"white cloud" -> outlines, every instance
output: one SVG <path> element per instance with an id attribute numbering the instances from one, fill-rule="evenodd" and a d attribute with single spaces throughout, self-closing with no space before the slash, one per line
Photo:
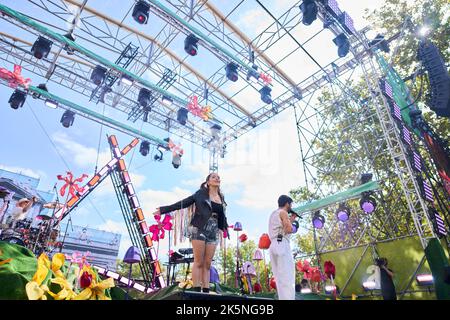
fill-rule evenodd
<path id="1" fill-rule="evenodd" d="M 147 217 L 152 217 L 152 214 L 158 207 L 172 204 L 185 198 L 192 194 L 192 192 L 188 190 L 176 187 L 169 191 L 162 191 L 149 189 L 138 192 L 138 196 L 140 201 L 141 206 L 144 212 Z"/>
<path id="2" fill-rule="evenodd" d="M 102 230 L 110 232 L 117 233 L 124 235 L 128 235 L 128 232 L 126 227 L 125 222 L 119 222 L 108 219 L 106 222 L 107 223 L 102 224 L 97 227 L 100 230 Z"/>
<path id="3" fill-rule="evenodd" d="M 58 149 L 62 151 L 66 157 L 73 160 L 75 164 L 83 168 L 88 168 L 91 170 L 95 167 L 97 156 L 97 149 L 83 145 L 71 138 L 65 133 L 61 132 L 55 132 L 52 136 L 52 138 L 57 145 Z M 98 167 L 101 168 L 105 164 L 111 159 L 111 154 L 109 149 L 105 149 L 99 153 Z"/>

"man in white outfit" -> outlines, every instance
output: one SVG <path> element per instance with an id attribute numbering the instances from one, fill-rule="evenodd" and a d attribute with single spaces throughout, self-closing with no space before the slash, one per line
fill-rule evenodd
<path id="1" fill-rule="evenodd" d="M 31 200 L 27 198 L 23 198 L 18 201 L 17 200 L 16 206 L 13 210 L 11 214 L 12 222 L 12 226 L 10 226 L 14 229 L 16 225 L 17 221 L 22 220 L 26 218 L 31 208 L 35 203 L 37 201 L 36 197 L 32 197 L 32 199 Z"/>
<path id="2" fill-rule="evenodd" d="M 293 200 L 287 195 L 281 195 L 278 200 L 278 206 L 279 208 L 272 213 L 269 219 L 269 235 L 271 242 L 269 250 L 270 254 L 270 260 L 276 283 L 276 287 L 279 300 L 295 300 L 295 267 L 293 257 L 290 246 L 290 238 L 291 234 L 296 232 L 298 228 L 298 223 L 295 222 L 295 215 L 293 214 L 289 217 L 288 213 L 292 211 L 292 204 Z"/>

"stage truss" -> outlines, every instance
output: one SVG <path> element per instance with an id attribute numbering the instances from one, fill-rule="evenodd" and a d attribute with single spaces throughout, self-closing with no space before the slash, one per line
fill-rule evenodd
<path id="1" fill-rule="evenodd" d="M 259 7 L 271 17 L 271 23 L 252 40 L 228 18 L 243 5 L 241 0 L 222 13 L 211 1 L 147 1 L 151 7 L 149 20 L 155 25 L 139 25 L 130 17 L 135 1 L 127 1 L 128 10 L 122 13 L 99 11 L 90 2 L 73 0 L 29 0 L 27 10 L 19 10 L 31 20 L 61 35 L 73 32 L 75 43 L 96 54 L 114 61 L 131 45 L 138 50 L 125 69 L 137 78 L 131 86 L 114 85 L 104 97 L 104 103 L 115 119 L 125 124 L 140 127 L 142 132 L 154 130 L 160 135 L 170 134 L 210 150 L 210 171 L 218 171 L 219 157 L 225 156 L 226 145 L 288 108 L 295 109 L 306 186 L 317 199 L 354 184 L 362 173 L 371 172 L 383 187 L 376 194 L 379 205 L 377 213 L 370 217 L 354 210 L 348 224 L 344 226 L 333 219 L 328 220 L 327 227 L 317 234 L 317 253 L 365 245 L 368 249 L 373 243 L 409 236 L 418 236 L 423 247 L 435 235 L 428 215 L 426 203 L 421 197 L 405 148 L 378 83 L 382 73 L 373 58 L 364 29 L 358 32 L 349 32 L 328 12 L 323 4 L 319 4 L 319 18 L 324 22 L 334 21 L 327 28 L 335 35 L 343 33 L 347 35 L 351 44 L 351 54 L 322 65 L 317 64 L 315 72 L 302 80 L 293 78 L 281 66 L 285 60 L 307 51 L 304 44 L 321 35 L 324 28 L 307 39 L 296 40 L 292 35 L 301 28 L 308 28 L 301 24 L 300 1 L 293 1 L 277 17 L 258 1 Z M 76 93 L 83 105 L 93 110 L 98 109 L 97 100 L 92 101 L 93 92 L 99 89 L 89 79 L 94 67 L 102 62 L 77 50 L 68 42 L 55 39 L 51 52 L 47 58 L 38 60 L 30 53 L 31 46 L 41 32 L 25 24 L 22 20 L 2 14 L 1 25 L 8 25 L 8 32 L 0 31 L 0 54 L 1 66 L 10 69 L 15 63 L 34 75 L 33 84 L 48 81 L 52 91 Z M 211 124 L 190 115 L 187 126 L 177 123 L 177 110 L 194 95 L 198 96 L 201 105 L 210 105 L 214 115 L 222 127 L 220 139 L 214 139 L 209 130 Z M 264 83 L 247 80 L 246 75 L 254 63 L 259 71 L 272 77 L 273 104 L 265 104 L 257 99 L 251 106 L 240 103 L 242 95 L 258 93 Z M 207 37 L 200 40 L 199 48 L 212 63 L 207 72 L 199 66 L 200 62 L 185 54 L 182 49 L 184 38 L 193 31 L 197 30 Z M 139 90 L 149 84 L 155 98 L 146 122 L 136 103 Z M 223 67 L 231 60 L 239 64 L 239 86 L 230 88 Z M 275 62 L 268 52 L 288 38 L 295 47 Z M 347 85 L 347 80 L 365 76 L 364 86 L 372 94 L 364 98 Z M 336 150 L 328 150 L 324 142 L 332 138 L 323 136 L 329 128 L 344 120 L 348 125 L 335 131 Z M 393 213 L 382 199 L 400 199 L 404 211 Z M 167 92 L 177 98 L 171 107 L 161 103 L 162 92 Z M 317 103 L 317 97 L 325 91 L 332 97 L 330 104 Z M 324 151 L 331 155 L 329 163 L 316 163 Z M 381 165 L 377 161 L 385 161 L 392 170 L 388 172 L 375 170 Z M 116 67 L 110 68 L 112 76 L 119 77 L 122 73 Z M 336 229 L 342 235 L 340 239 L 330 237 Z M 369 225 L 375 226 L 378 231 L 374 234 L 369 233 Z M 343 185 L 333 184 L 345 177 Z M 7 4 L 13 9 L 18 6 L 15 2 Z M 369 138 L 378 144 L 366 144 Z M 326 43 L 331 48 L 335 45 Z"/>

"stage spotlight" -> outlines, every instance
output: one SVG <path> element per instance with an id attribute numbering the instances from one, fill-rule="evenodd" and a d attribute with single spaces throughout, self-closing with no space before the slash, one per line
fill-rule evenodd
<path id="1" fill-rule="evenodd" d="M 63 113 L 63 114 L 60 121 L 62 123 L 63 127 L 68 128 L 73 125 L 75 114 L 73 111 L 67 110 Z"/>
<path id="2" fill-rule="evenodd" d="M 22 107 L 25 102 L 27 94 L 25 92 L 18 89 L 16 89 L 12 94 L 8 102 L 10 104 L 11 108 L 16 109 Z"/>
<path id="3" fill-rule="evenodd" d="M 237 71 L 238 65 L 232 62 L 227 64 L 225 69 L 226 71 L 226 76 L 230 81 L 235 82 L 238 80 L 238 73 Z"/>
<path id="4" fill-rule="evenodd" d="M 141 88 L 138 95 L 138 102 L 140 106 L 145 108 L 149 106 L 152 95 L 151 91 L 145 88 Z M 150 109 L 151 110 L 146 110 L 148 111 L 152 110 Z"/>
<path id="5" fill-rule="evenodd" d="M 364 173 L 363 175 L 362 173 L 360 180 L 361 180 L 361 184 L 364 184 L 372 180 L 373 174 L 371 173 Z"/>
<path id="6" fill-rule="evenodd" d="M 133 79 L 130 77 L 126 75 L 122 75 L 121 80 L 122 83 L 126 85 L 131 86 L 133 83 Z"/>
<path id="7" fill-rule="evenodd" d="M 376 285 L 375 281 L 364 281 L 362 285 L 365 291 L 368 291 L 376 289 Z"/>
<path id="8" fill-rule="evenodd" d="M 179 168 L 179 167 L 181 164 L 181 155 L 175 153 L 173 156 L 172 160 L 172 164 L 175 169 Z"/>
<path id="9" fill-rule="evenodd" d="M 64 51 L 65 49 L 68 55 L 73 55 L 75 51 L 75 49 L 74 49 L 68 45 L 66 44 L 64 47 Z M 74 42 L 75 40 L 75 38 L 72 33 L 68 33 L 63 36 L 70 40 Z"/>
<path id="10" fill-rule="evenodd" d="M 317 19 L 318 9 L 318 8 L 314 0 L 304 0 L 300 6 L 301 7 L 299 7 L 302 12 L 303 16 L 302 17 L 302 23 L 305 25 L 310 25 L 313 21 Z"/>
<path id="11" fill-rule="evenodd" d="M 39 59 L 46 58 L 50 52 L 51 48 L 53 42 L 43 37 L 39 36 L 37 40 L 34 43 L 31 49 L 31 51 L 35 58 Z"/>
<path id="12" fill-rule="evenodd" d="M 185 125 L 188 119 L 188 109 L 182 107 L 178 110 L 177 115 L 177 120 L 180 124 Z"/>
<path id="13" fill-rule="evenodd" d="M 51 99 L 46 99 L 45 102 L 46 106 L 50 108 L 55 109 L 58 107 L 58 102 L 55 101 Z"/>
<path id="14" fill-rule="evenodd" d="M 433 285 L 434 281 L 433 276 L 430 274 L 419 274 L 421 275 L 417 275 L 416 278 L 417 284 L 420 286 L 426 286 Z"/>
<path id="15" fill-rule="evenodd" d="M 418 32 L 421 37 L 426 37 L 428 34 L 430 30 L 430 29 L 431 28 L 426 25 L 425 25 L 421 27 Z"/>
<path id="16" fill-rule="evenodd" d="M 259 91 L 261 96 L 261 100 L 265 103 L 267 104 L 271 104 L 272 102 L 271 95 L 271 91 L 272 89 L 268 86 L 263 86 Z"/>
<path id="17" fill-rule="evenodd" d="M 154 159 L 156 161 L 162 161 L 163 159 L 163 152 L 158 148 L 159 155 L 157 154 L 155 154 Z"/>
<path id="18" fill-rule="evenodd" d="M 144 157 L 148 155 L 150 147 L 150 143 L 147 141 L 142 141 L 140 146 L 140 150 L 139 150 L 142 156 L 144 156 Z"/>
<path id="19" fill-rule="evenodd" d="M 46 86 L 46 84 L 42 83 L 38 85 L 37 88 L 42 90 L 48 92 L 48 90 Z M 40 94 L 36 92 L 32 92 L 32 97 L 35 99 L 37 99 L 41 97 L 41 95 Z"/>
<path id="20" fill-rule="evenodd" d="M 91 74 L 90 80 L 96 85 L 98 86 L 99 85 L 104 81 L 106 75 L 107 69 L 102 66 L 98 65 L 93 69 L 93 70 Z"/>
<path id="21" fill-rule="evenodd" d="M 198 47 L 197 42 L 198 44 L 199 39 L 193 34 L 191 34 L 187 36 L 184 43 L 184 48 L 185 52 L 192 56 L 193 56 L 197 55 Z"/>
<path id="22" fill-rule="evenodd" d="M 135 21 L 136 21 L 140 24 L 147 24 L 147 23 L 149 16 L 150 5 L 144 1 L 138 1 L 135 5 L 133 10 L 132 15 Z"/>
<path id="23" fill-rule="evenodd" d="M 313 217 L 312 220 L 312 221 L 314 228 L 318 229 L 322 229 L 324 227 L 325 219 L 323 215 L 322 216 L 318 210 L 317 212 L 315 212 Z"/>
<path id="24" fill-rule="evenodd" d="M 362 198 L 360 200 L 360 206 L 362 210 L 366 213 L 372 213 L 375 211 L 377 204 L 375 199 L 371 196 L 370 197 L 370 193 L 365 192 L 362 194 Z"/>
<path id="25" fill-rule="evenodd" d="M 350 214 L 350 209 L 343 203 L 341 203 L 338 208 L 336 212 L 336 216 L 339 221 L 344 222 L 348 221 Z"/>
<path id="26" fill-rule="evenodd" d="M 370 47 L 375 46 L 381 50 L 382 51 L 388 53 L 390 50 L 389 44 L 387 42 L 384 38 L 384 36 L 380 34 L 377 34 L 377 35 L 369 44 Z"/>
<path id="27" fill-rule="evenodd" d="M 163 95 L 162 98 L 162 102 L 161 100 L 162 104 L 164 104 L 166 106 L 170 107 L 173 103 L 173 99 L 170 97 Z"/>
<path id="28" fill-rule="evenodd" d="M 219 134 L 222 128 L 220 125 L 216 124 L 215 124 L 209 129 L 211 130 L 211 134 L 213 137 L 213 138 L 217 139 L 219 138 Z"/>
<path id="29" fill-rule="evenodd" d="M 344 33 L 342 33 L 337 36 L 337 37 L 333 39 L 333 41 L 338 47 L 338 56 L 342 58 L 343 57 L 344 57 L 349 53 L 350 45 L 350 44 L 347 37 L 346 37 Z"/>

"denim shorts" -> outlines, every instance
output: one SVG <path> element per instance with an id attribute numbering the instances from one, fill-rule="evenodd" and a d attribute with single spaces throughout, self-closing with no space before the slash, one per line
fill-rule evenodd
<path id="1" fill-rule="evenodd" d="M 188 228 L 190 241 L 195 240 L 205 241 L 206 244 L 218 244 L 218 222 L 217 215 L 213 214 L 208 220 L 206 224 L 200 229 L 192 225 L 191 224 Z"/>

